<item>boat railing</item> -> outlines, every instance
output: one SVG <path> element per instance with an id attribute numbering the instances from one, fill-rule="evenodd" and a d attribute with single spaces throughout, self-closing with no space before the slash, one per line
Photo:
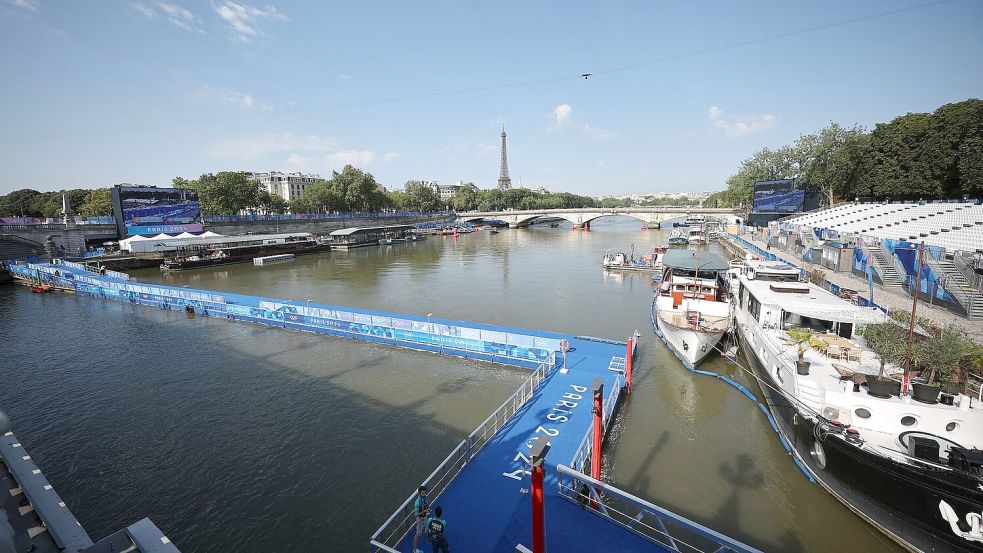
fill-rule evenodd
<path id="1" fill-rule="evenodd" d="M 590 459 L 590 452 L 593 435 L 593 425 L 591 425 L 586 432 L 582 440 L 578 446 L 570 462 L 570 466 L 580 471 L 586 470 L 589 465 Z M 615 378 L 614 384 L 603 404 L 602 427 L 606 429 L 612 420 L 617 399 L 624 384 L 623 378 L 620 375 Z"/>
<path id="2" fill-rule="evenodd" d="M 555 366 L 549 363 L 542 363 L 522 385 L 462 441 L 454 449 L 420 485 L 426 486 L 431 503 L 435 502 L 447 488 L 451 482 L 480 450 L 529 400 L 534 394 L 540 383 L 551 373 Z M 415 489 L 372 536 L 370 542 L 373 552 L 399 553 L 396 548 L 413 526 L 416 517 L 412 507 L 417 494 Z"/>
<path id="3" fill-rule="evenodd" d="M 969 379 L 977 382 L 967 382 L 964 388 L 964 391 L 968 391 L 974 394 L 979 402 L 983 403 L 983 376 L 977 375 L 973 373 L 968 373 Z"/>
<path id="4" fill-rule="evenodd" d="M 559 495 L 594 514 L 610 521 L 668 550 L 680 553 L 691 552 L 730 551 L 738 553 L 755 553 L 759 550 L 717 532 L 698 523 L 606 483 L 594 479 L 573 468 L 558 464 L 557 469 Z"/>
<path id="5" fill-rule="evenodd" d="M 700 315 L 697 311 L 681 312 L 671 312 L 661 309 L 660 314 L 664 321 L 674 326 L 682 328 L 693 328 L 692 317 L 698 317 L 695 330 L 709 332 L 726 331 L 729 327 L 729 319 L 725 316 Z"/>

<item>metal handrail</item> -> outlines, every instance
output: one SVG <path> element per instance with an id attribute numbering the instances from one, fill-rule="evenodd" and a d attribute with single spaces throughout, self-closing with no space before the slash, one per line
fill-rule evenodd
<path id="1" fill-rule="evenodd" d="M 576 449 L 570 462 L 570 466 L 581 471 L 586 467 L 586 462 L 590 455 L 590 446 L 593 436 L 593 425 L 588 427 L 582 440 Z M 622 378 L 619 374 L 615 379 L 612 389 L 605 400 L 604 407 L 604 411 L 602 415 L 602 427 L 607 429 L 613 418 L 613 413 L 616 406 L 616 401 L 624 384 Z"/>
<path id="2" fill-rule="evenodd" d="M 761 553 L 756 549 L 666 509 L 563 465 L 557 465 L 559 495 L 582 506 L 589 498 L 580 492 L 586 485 L 595 499 L 599 496 L 603 498 L 603 506 L 589 511 L 622 526 L 638 535 L 673 551 L 682 551 L 681 547 L 693 551 L 716 551 L 729 550 L 738 553 Z M 670 534 L 666 522 L 677 531 L 676 535 Z M 646 516 L 653 521 L 650 525 L 646 521 Z M 686 542 L 679 536 L 683 532 Z M 701 542 L 699 545 L 691 542 Z"/>
<path id="3" fill-rule="evenodd" d="M 528 401 L 533 395 L 538 386 L 554 369 L 554 365 L 542 363 L 522 385 L 462 441 L 454 449 L 421 484 L 427 487 L 429 497 L 434 503 L 446 489 L 453 479 L 478 452 Z M 370 542 L 375 551 L 398 552 L 393 548 L 397 546 L 412 527 L 415 516 L 411 507 L 417 494 L 415 490 L 372 535 Z"/>

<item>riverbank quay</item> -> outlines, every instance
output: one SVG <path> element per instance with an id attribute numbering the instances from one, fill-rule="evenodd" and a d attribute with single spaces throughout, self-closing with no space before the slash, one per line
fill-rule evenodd
<path id="1" fill-rule="evenodd" d="M 768 250 L 765 243 L 753 238 L 749 232 L 736 237 L 754 246 L 757 250 L 746 247 L 731 238 L 728 243 L 744 252 L 759 255 L 764 252 L 794 266 L 804 270 L 807 274 L 814 269 L 823 271 L 828 282 L 838 287 L 857 291 L 859 296 L 870 302 L 869 284 L 866 280 L 848 272 L 834 272 L 820 265 L 807 262 L 796 258 L 787 252 L 776 249 Z M 916 316 L 926 318 L 937 324 L 955 324 L 967 330 L 967 336 L 975 342 L 983 344 L 983 320 L 970 320 L 942 307 L 932 305 L 920 299 L 917 308 Z M 882 309 L 912 311 L 912 296 L 875 283 L 873 302 Z"/>
<path id="2" fill-rule="evenodd" d="M 605 412 L 603 427 L 610 423 L 623 387 L 628 348 L 625 342 L 416 316 L 173 287 L 144 284 L 90 273 L 73 265 L 14 265 L 21 278 L 37 278 L 64 286 L 73 285 L 81 298 L 87 296 L 293 329 L 335 335 L 533 369 L 530 380 L 458 446 L 428 479 L 437 504 L 446 506 L 446 518 L 456 525 L 447 535 L 457 549 L 495 552 L 511 540 L 510 551 L 520 544 L 530 545 L 532 520 L 529 441 L 541 435 L 549 438 L 552 450 L 546 457 L 544 501 L 547 538 L 550 544 L 575 543 L 572 549 L 594 549 L 613 544 L 625 551 L 668 550 L 670 530 L 675 539 L 692 534 L 702 543 L 727 543 L 737 551 L 753 551 L 706 528 L 583 476 L 592 443 L 591 424 Z M 381 528 L 394 530 L 385 537 L 377 531 L 378 551 L 405 551 L 406 527 L 399 516 L 406 504 Z M 596 501 L 598 508 L 582 509 L 578 497 L 584 485 L 603 490 L 605 501 Z M 592 395 L 594 381 L 603 385 L 603 407 L 595 415 Z M 473 522 L 461 524 L 468 515 Z"/>

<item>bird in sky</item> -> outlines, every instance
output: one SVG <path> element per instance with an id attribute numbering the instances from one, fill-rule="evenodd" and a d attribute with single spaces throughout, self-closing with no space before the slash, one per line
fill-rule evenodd
<path id="1" fill-rule="evenodd" d="M 586 80 L 593 75 L 590 73 L 585 73 L 580 76 L 582 77 Z"/>

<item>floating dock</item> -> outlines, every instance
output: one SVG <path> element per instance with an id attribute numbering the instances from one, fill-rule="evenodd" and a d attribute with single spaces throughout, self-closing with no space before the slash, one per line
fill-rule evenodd
<path id="1" fill-rule="evenodd" d="M 263 266 L 280 264 L 292 261 L 295 259 L 294 254 L 280 254 L 254 258 L 253 261 L 254 266 Z"/>
<path id="2" fill-rule="evenodd" d="M 600 451 L 601 440 L 594 440 L 595 427 L 603 433 L 613 420 L 616 405 L 627 389 L 634 349 L 628 342 L 344 307 L 139 283 L 89 272 L 73 264 L 12 264 L 14 276 L 74 289 L 78 295 L 344 337 L 527 368 L 533 372 L 520 388 L 454 449 L 422 483 L 429 487 L 431 504 L 441 506 L 448 523 L 447 538 L 456 552 L 543 551 L 534 546 L 534 513 L 545 513 L 545 540 L 553 551 L 678 551 L 681 544 L 689 550 L 752 552 L 757 550 L 586 475 L 586 471 L 597 468 L 591 461 L 592 451 Z M 368 541 L 373 551 L 408 552 L 412 547 L 415 489 Z M 531 466 L 532 448 L 546 445 L 550 448 L 539 464 Z M 546 476 L 537 483 L 533 473 Z"/>

